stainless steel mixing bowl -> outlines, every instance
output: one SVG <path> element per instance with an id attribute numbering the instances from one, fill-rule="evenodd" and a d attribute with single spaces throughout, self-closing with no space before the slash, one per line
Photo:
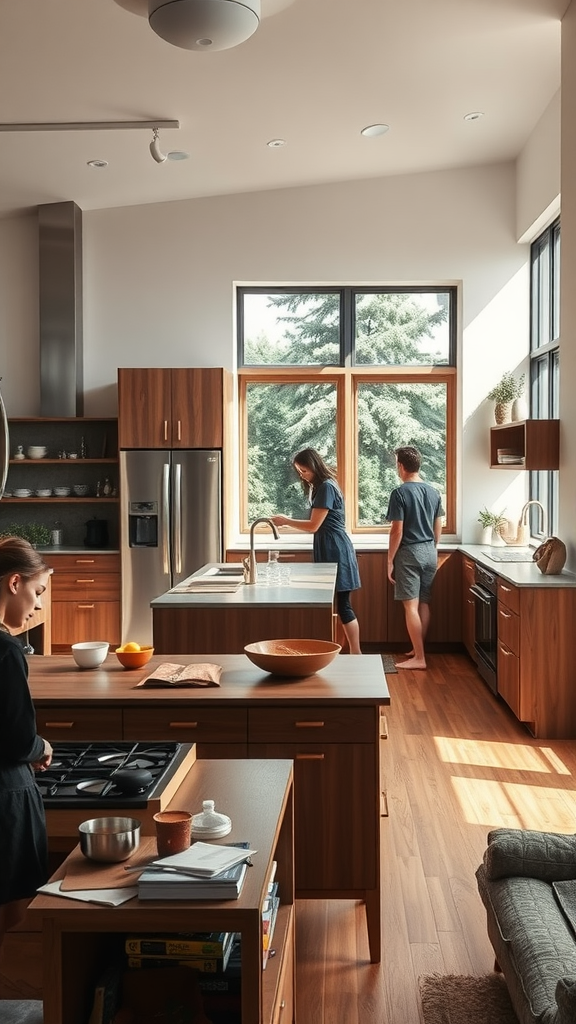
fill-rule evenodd
<path id="1" fill-rule="evenodd" d="M 89 859 L 102 862 L 120 862 L 125 860 L 139 847 L 141 822 L 136 819 L 125 817 L 101 817 L 88 820 L 79 824 L 80 847 L 83 854 Z"/>

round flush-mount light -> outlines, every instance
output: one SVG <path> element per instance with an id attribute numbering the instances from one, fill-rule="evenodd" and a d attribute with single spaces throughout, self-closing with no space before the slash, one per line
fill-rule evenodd
<path id="1" fill-rule="evenodd" d="M 369 125 L 363 128 L 360 133 L 362 136 L 371 138 L 381 136 L 385 134 L 389 131 L 389 125 L 382 123 Z"/>
<path id="2" fill-rule="evenodd" d="M 108 166 L 108 161 L 101 159 L 94 159 L 87 162 L 87 166 L 93 168 L 100 169 L 104 168 Z"/>
<path id="3" fill-rule="evenodd" d="M 260 0 L 148 0 L 148 20 L 153 31 L 170 44 L 189 50 L 202 51 L 232 48 L 252 36 L 259 26 L 261 11 Z"/>
<path id="4" fill-rule="evenodd" d="M 473 111 L 465 114 L 463 119 L 466 121 L 474 121 L 479 119 L 483 117 L 484 113 L 480 111 Z"/>
<path id="5" fill-rule="evenodd" d="M 280 148 L 286 146 L 286 141 L 282 139 L 276 138 L 277 139 L 272 139 L 267 142 L 267 146 L 270 148 Z"/>

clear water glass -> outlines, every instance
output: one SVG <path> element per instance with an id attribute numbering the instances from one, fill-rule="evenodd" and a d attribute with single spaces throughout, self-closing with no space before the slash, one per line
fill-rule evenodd
<path id="1" fill-rule="evenodd" d="M 270 550 L 268 556 L 268 579 L 269 585 L 279 585 L 280 581 L 279 551 L 275 550 Z"/>
<path id="2" fill-rule="evenodd" d="M 280 586 L 286 586 L 290 584 L 291 574 L 291 570 L 290 566 L 279 564 L 279 582 Z"/>

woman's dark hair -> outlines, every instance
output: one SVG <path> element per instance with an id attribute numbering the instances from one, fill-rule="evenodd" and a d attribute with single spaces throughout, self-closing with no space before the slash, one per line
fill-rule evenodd
<path id="1" fill-rule="evenodd" d="M 19 574 L 25 579 L 31 579 L 49 569 L 39 553 L 28 541 L 16 536 L 0 537 L 0 578 L 14 574 Z"/>
<path id="2" fill-rule="evenodd" d="M 302 479 L 302 488 L 307 495 L 310 491 L 313 495 L 319 485 L 328 479 L 336 480 L 336 474 L 335 470 L 327 465 L 316 449 L 308 447 L 295 454 L 292 458 L 292 466 L 297 464 L 309 470 L 314 474 L 314 480 L 310 483 Z"/>

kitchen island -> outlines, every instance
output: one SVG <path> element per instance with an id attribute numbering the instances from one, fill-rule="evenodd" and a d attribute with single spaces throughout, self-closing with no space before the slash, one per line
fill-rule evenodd
<path id="1" fill-rule="evenodd" d="M 371 962 L 381 960 L 380 820 L 382 815 L 380 777 L 381 707 L 391 703 L 380 655 L 338 656 L 323 671 L 297 680 L 277 678 L 255 667 L 245 655 L 155 656 L 144 669 L 125 671 L 111 654 L 99 670 L 80 671 L 70 657 L 58 656 L 30 659 L 30 687 L 36 708 L 39 733 L 50 740 L 178 740 L 183 743 L 196 742 L 197 758 L 289 759 L 294 761 L 296 897 L 300 898 L 364 900 L 366 909 Z M 136 685 L 165 660 L 186 664 L 211 661 L 223 667 L 219 686 L 194 689 L 147 689 Z"/>
<path id="2" fill-rule="evenodd" d="M 292 565 L 289 585 L 245 584 L 241 575 L 225 578 L 219 588 L 217 583 L 203 587 L 199 580 L 205 580 L 212 569 L 230 571 L 230 564 L 210 563 L 200 569 L 177 586 L 151 602 L 153 622 L 153 643 L 157 654 L 241 653 L 246 644 L 268 639 L 307 638 L 335 640 L 334 594 L 337 568 L 336 563 L 297 563 Z"/>

